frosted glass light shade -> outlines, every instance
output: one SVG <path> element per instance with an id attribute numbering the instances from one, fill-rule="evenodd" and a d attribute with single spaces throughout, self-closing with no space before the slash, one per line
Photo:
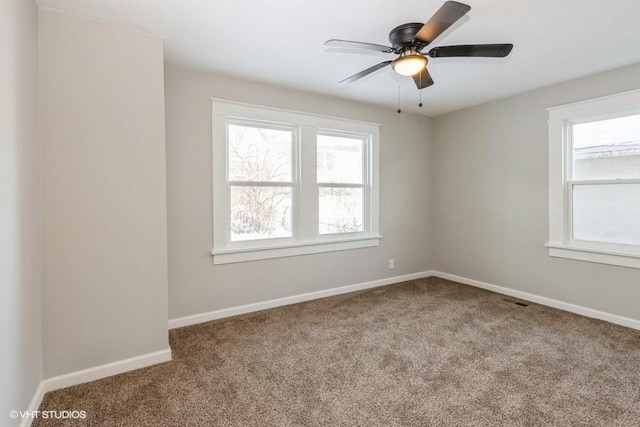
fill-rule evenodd
<path id="1" fill-rule="evenodd" d="M 399 74 L 405 76 L 412 76 L 418 73 L 423 69 L 424 69 L 427 63 L 427 59 L 423 56 L 419 55 L 407 55 L 399 58 L 393 62 L 392 66 L 394 70 Z"/>

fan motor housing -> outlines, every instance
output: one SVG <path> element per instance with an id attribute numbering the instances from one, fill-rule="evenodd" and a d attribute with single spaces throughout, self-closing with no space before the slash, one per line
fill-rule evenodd
<path id="1" fill-rule="evenodd" d="M 395 27 L 389 34 L 389 40 L 391 44 L 395 51 L 401 51 L 408 45 L 415 46 L 414 38 L 416 33 L 423 27 L 424 23 L 408 23 Z"/>

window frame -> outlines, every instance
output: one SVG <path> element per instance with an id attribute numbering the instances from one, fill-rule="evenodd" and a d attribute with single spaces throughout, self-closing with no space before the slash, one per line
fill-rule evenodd
<path id="1" fill-rule="evenodd" d="M 378 246 L 380 241 L 378 213 L 379 124 L 338 118 L 212 98 L 213 236 L 213 265 L 223 264 Z M 232 183 L 229 179 L 227 123 L 272 126 L 296 129 L 292 150 L 292 225 L 292 237 L 251 240 L 231 241 L 230 214 L 230 191 Z M 364 142 L 363 151 L 363 180 L 366 184 L 363 211 L 364 230 L 360 232 L 329 234 L 320 234 L 318 227 L 318 204 L 319 190 L 316 165 L 317 133 L 362 137 Z"/>
<path id="2" fill-rule="evenodd" d="M 550 256 L 635 268 L 640 268 L 640 245 L 630 245 L 573 239 L 573 189 L 578 185 L 596 184 L 609 185 L 639 183 L 637 179 L 574 180 L 572 174 L 573 160 L 572 125 L 640 114 L 640 89 L 555 107 L 548 108 L 549 122 L 549 240 L 546 244 Z"/>

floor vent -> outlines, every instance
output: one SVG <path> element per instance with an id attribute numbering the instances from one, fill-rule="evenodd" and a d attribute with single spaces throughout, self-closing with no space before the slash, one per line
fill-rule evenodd
<path id="1" fill-rule="evenodd" d="M 519 306 L 526 307 L 530 304 L 527 303 L 518 301 L 512 299 L 504 298 L 503 301 L 514 304 Z"/>

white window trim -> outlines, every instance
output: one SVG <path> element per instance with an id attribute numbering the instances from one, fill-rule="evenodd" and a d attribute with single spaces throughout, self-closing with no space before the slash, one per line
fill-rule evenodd
<path id="1" fill-rule="evenodd" d="M 583 241 L 572 239 L 571 228 L 571 207 L 569 186 L 575 184 L 570 178 L 571 165 L 570 126 L 574 123 L 602 120 L 640 113 L 640 89 L 584 101 L 548 108 L 549 116 L 549 241 L 546 245 L 550 256 L 635 268 L 640 268 L 640 246 Z"/>
<path id="2" fill-rule="evenodd" d="M 379 233 L 379 124 L 345 119 L 242 103 L 212 98 L 213 210 L 213 248 L 211 252 L 214 265 L 302 255 L 379 246 L 379 242 L 382 237 Z M 228 183 L 226 135 L 226 120 L 241 120 L 253 122 L 281 123 L 286 126 L 295 125 L 298 129 L 298 137 L 305 141 L 315 140 L 315 132 L 330 131 L 362 135 L 369 135 L 366 145 L 368 149 L 369 159 L 366 165 L 370 183 L 365 199 L 367 218 L 364 232 L 355 233 L 317 235 L 310 233 L 311 225 L 317 223 L 317 212 L 299 212 L 309 207 L 309 203 L 297 203 L 294 207 L 293 217 L 296 229 L 292 238 L 267 239 L 258 241 L 231 242 L 228 227 Z M 294 148 L 294 174 L 298 175 L 293 177 L 295 197 L 313 197 L 313 194 L 304 193 L 300 188 L 300 182 L 315 182 L 316 168 L 301 169 L 300 164 L 315 164 L 315 144 L 297 144 L 300 148 L 299 153 Z"/>

